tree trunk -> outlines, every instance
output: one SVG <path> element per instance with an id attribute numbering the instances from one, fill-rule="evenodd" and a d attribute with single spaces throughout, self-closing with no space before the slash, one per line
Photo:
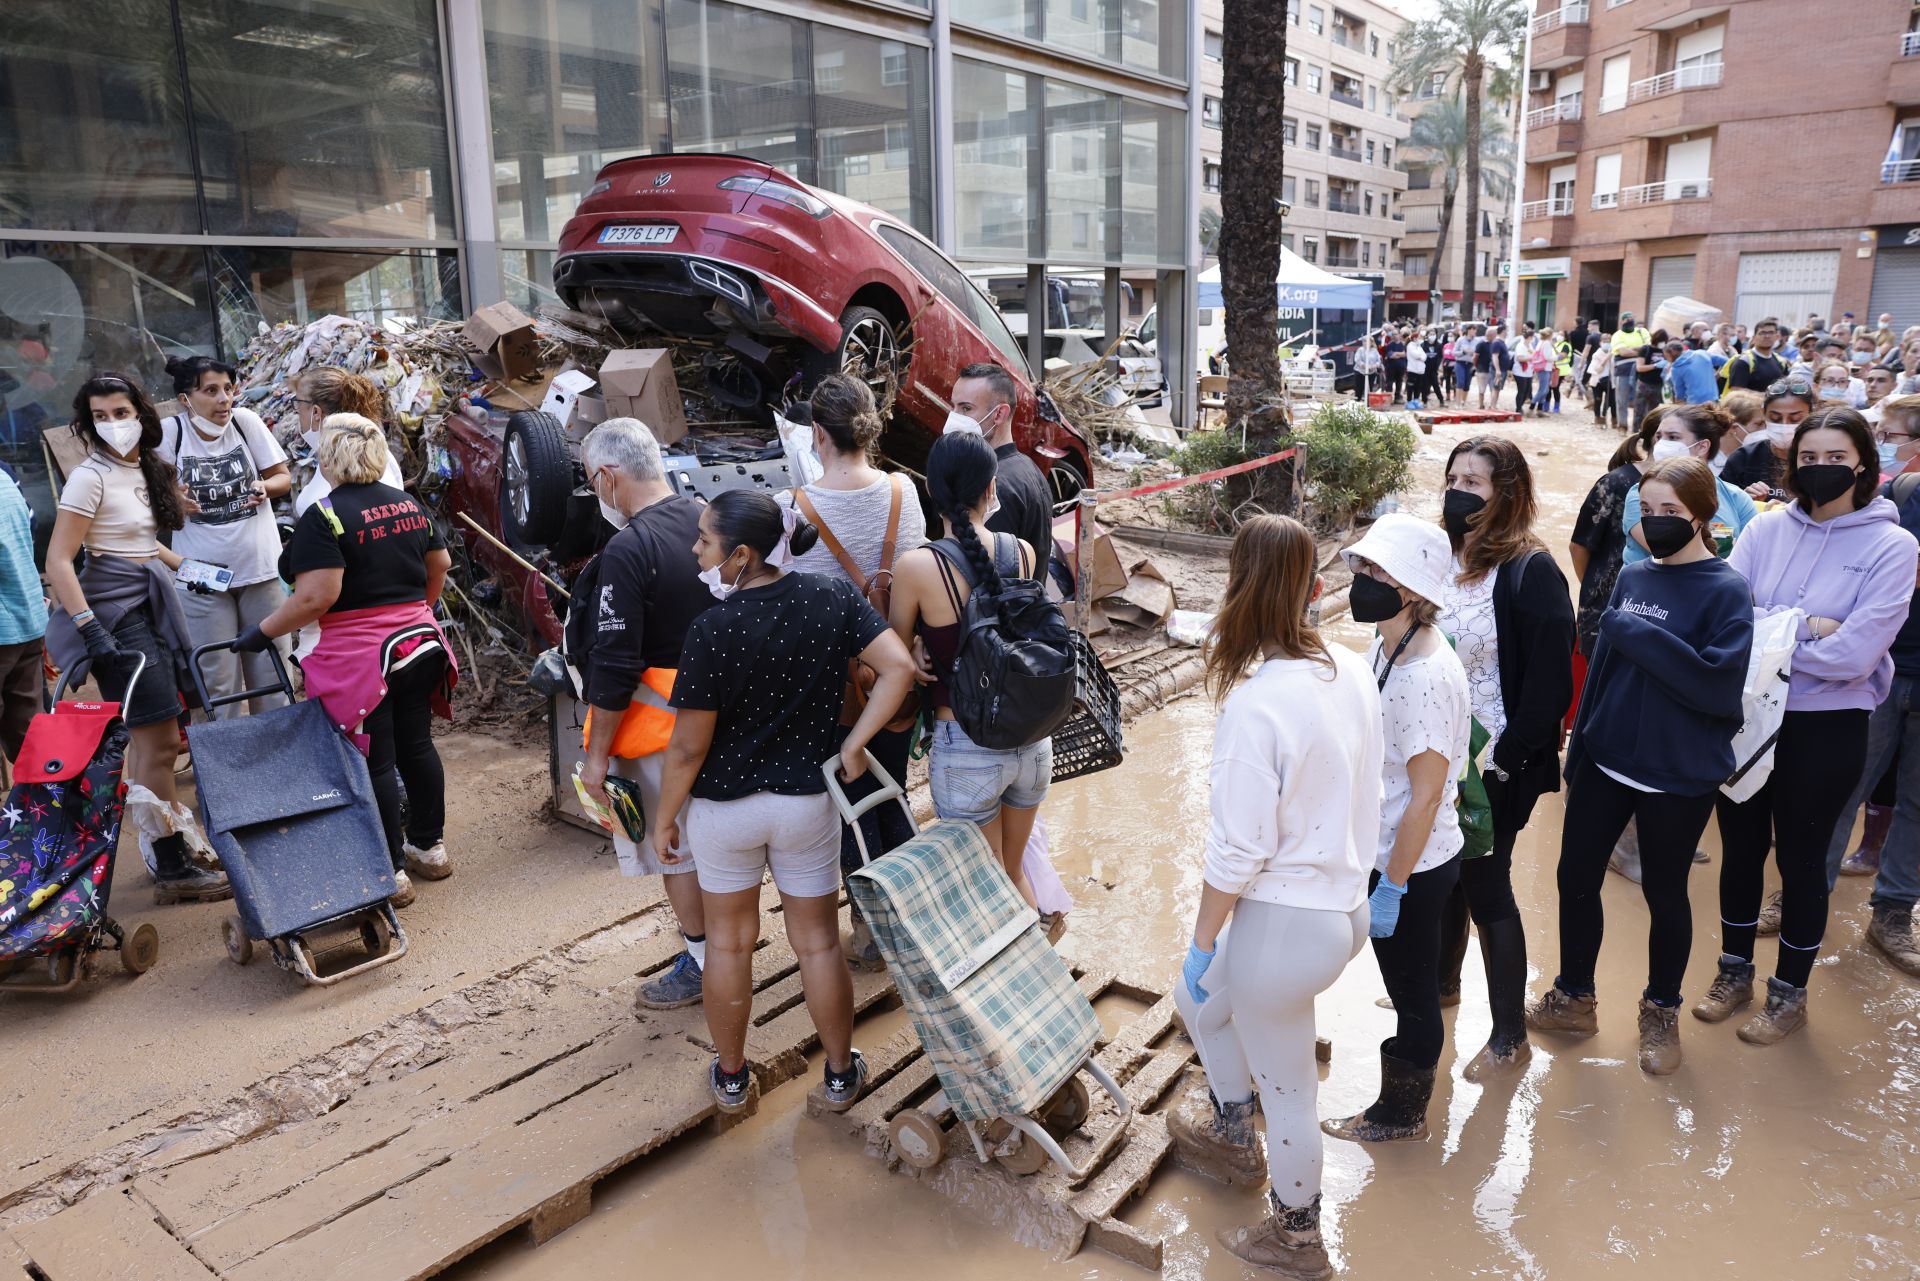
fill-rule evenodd
<path id="1" fill-rule="evenodd" d="M 1434 252 L 1429 267 L 1427 288 L 1429 301 L 1427 318 L 1430 324 L 1439 318 L 1440 303 L 1433 295 L 1439 291 L 1439 280 L 1458 189 L 1454 174 L 1450 170 L 1444 185 L 1443 199 Z"/>
<path id="2" fill-rule="evenodd" d="M 1463 62 L 1467 133 L 1466 177 L 1467 191 L 1467 227 L 1462 306 L 1462 320 L 1473 320 L 1477 299 L 1481 180 L 1482 95 L 1485 65 L 1483 56 L 1476 50 L 1468 50 Z"/>
<path id="3" fill-rule="evenodd" d="M 1278 359 L 1278 311 L 1276 283 L 1280 265 L 1281 220 L 1274 203 L 1284 188 L 1283 120 L 1286 88 L 1283 69 L 1287 43 L 1286 6 L 1273 0 L 1225 0 L 1223 29 L 1226 33 L 1224 68 L 1221 209 L 1218 243 L 1230 376 L 1226 399 L 1227 426 L 1239 426 L 1256 406 L 1281 391 L 1282 377 Z"/>

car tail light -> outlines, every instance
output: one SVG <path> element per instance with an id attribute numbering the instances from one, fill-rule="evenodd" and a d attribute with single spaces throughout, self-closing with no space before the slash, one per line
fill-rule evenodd
<path id="1" fill-rule="evenodd" d="M 803 211 L 816 219 L 825 219 L 832 211 L 829 205 L 806 192 L 771 179 L 743 176 L 736 176 L 722 180 L 718 185 L 721 189 L 744 192 L 783 202 Z"/>
<path id="2" fill-rule="evenodd" d="M 589 199 L 608 192 L 612 189 L 612 181 L 602 180 L 593 184 L 584 195 L 583 199 Z"/>

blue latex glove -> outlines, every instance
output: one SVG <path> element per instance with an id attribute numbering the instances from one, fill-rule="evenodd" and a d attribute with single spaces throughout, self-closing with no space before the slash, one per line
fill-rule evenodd
<path id="1" fill-rule="evenodd" d="M 1213 951 L 1202 950 L 1197 943 L 1190 941 L 1189 950 L 1183 963 L 1183 978 L 1191 995 L 1196 1001 L 1204 1004 L 1209 998 L 1209 993 L 1201 986 L 1200 981 L 1207 971 L 1215 955 Z"/>
<path id="2" fill-rule="evenodd" d="M 1392 884 L 1383 874 L 1369 898 L 1370 918 L 1369 935 L 1373 938 L 1389 938 L 1396 929 L 1400 913 L 1401 901 L 1406 892 L 1406 886 Z"/>

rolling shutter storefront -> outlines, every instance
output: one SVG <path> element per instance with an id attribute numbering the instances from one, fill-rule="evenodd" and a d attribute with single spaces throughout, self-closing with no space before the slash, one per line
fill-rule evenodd
<path id="1" fill-rule="evenodd" d="M 1896 334 L 1911 324 L 1920 324 L 1920 246 L 1910 247 L 1897 245 L 1879 248 L 1875 259 L 1869 316 L 1872 320 L 1884 313 L 1892 313 Z"/>
<path id="2" fill-rule="evenodd" d="M 1743 253 L 1739 261 L 1734 321 L 1752 326 L 1765 317 L 1774 316 L 1788 329 L 1815 315 L 1830 319 L 1839 258 L 1839 250 Z"/>
<path id="3" fill-rule="evenodd" d="M 1650 263 L 1649 286 L 1649 298 L 1645 314 L 1650 318 L 1660 304 L 1670 297 L 1681 296 L 1692 297 L 1696 260 L 1695 255 L 1677 255 L 1652 258 Z"/>

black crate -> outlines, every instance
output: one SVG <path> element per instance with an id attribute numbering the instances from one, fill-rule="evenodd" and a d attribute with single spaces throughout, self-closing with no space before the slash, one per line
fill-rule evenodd
<path id="1" fill-rule="evenodd" d="M 1071 632 L 1076 661 L 1077 685 L 1075 708 L 1068 720 L 1052 736 L 1053 760 L 1051 781 L 1056 782 L 1091 774 L 1119 765 L 1124 759 L 1120 691 L 1104 668 L 1090 640 L 1077 629 Z"/>

